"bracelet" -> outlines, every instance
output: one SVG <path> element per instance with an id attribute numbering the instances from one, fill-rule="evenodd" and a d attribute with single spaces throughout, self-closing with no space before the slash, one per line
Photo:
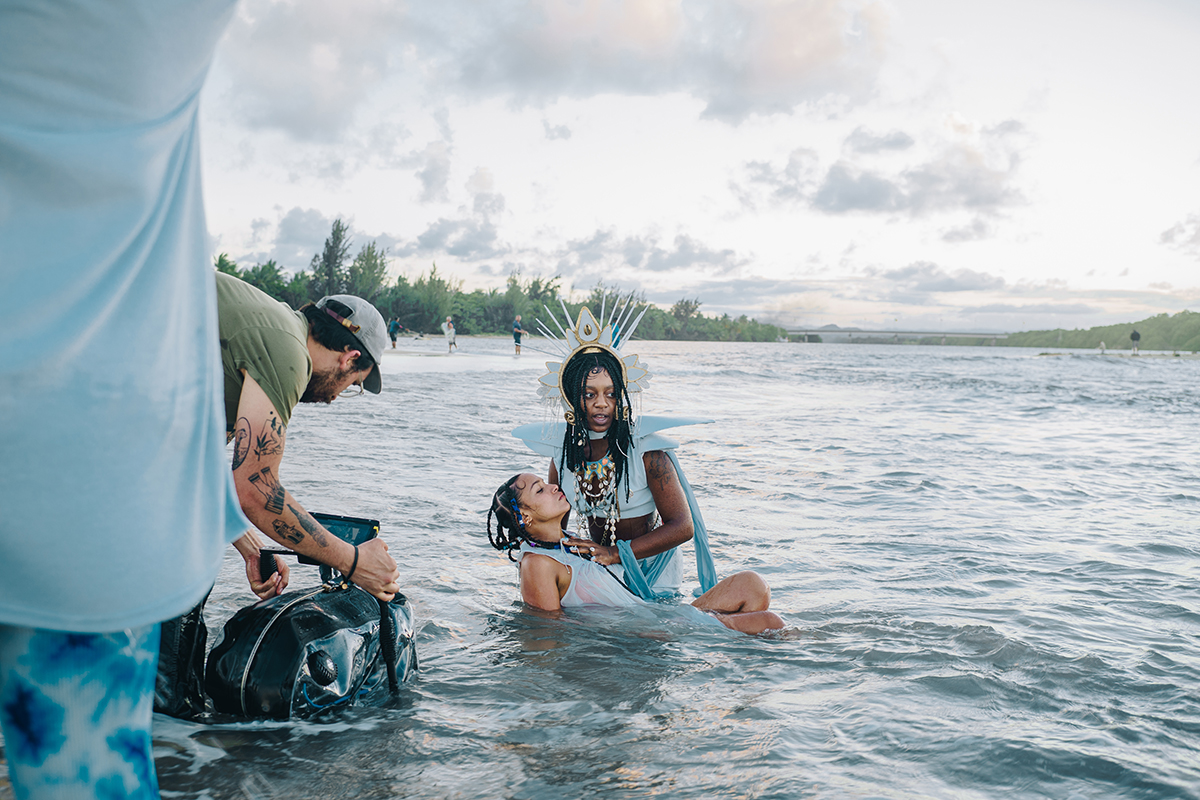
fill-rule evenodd
<path id="1" fill-rule="evenodd" d="M 359 554 L 358 546 L 354 545 L 354 558 L 350 570 L 343 576 L 347 581 L 351 580 L 358 564 Z"/>

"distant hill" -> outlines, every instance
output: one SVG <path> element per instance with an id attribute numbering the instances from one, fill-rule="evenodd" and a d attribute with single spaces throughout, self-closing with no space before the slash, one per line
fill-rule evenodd
<path id="1" fill-rule="evenodd" d="M 1200 312 L 1183 311 L 1173 315 L 1161 314 L 1137 322 L 1082 329 L 1066 330 L 1062 329 L 1020 332 L 1009 334 L 1007 338 L 996 341 L 996 346 L 1095 348 L 1103 341 L 1108 349 L 1131 349 L 1130 335 L 1135 328 L 1141 335 L 1140 350 L 1174 350 L 1200 352 Z"/>

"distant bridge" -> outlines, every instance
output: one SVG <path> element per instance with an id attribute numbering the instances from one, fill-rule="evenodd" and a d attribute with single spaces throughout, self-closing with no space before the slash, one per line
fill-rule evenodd
<path id="1" fill-rule="evenodd" d="M 892 337 L 896 342 L 901 337 L 909 338 L 914 337 L 928 338 L 933 337 L 940 337 L 942 345 L 949 338 L 975 338 L 990 339 L 993 345 L 997 339 L 1005 339 L 1009 335 L 1005 333 L 985 332 L 926 331 L 871 330 L 855 328 L 825 328 L 821 329 L 803 328 L 786 328 L 788 336 L 838 336 L 845 335 L 852 339 L 856 336 L 864 338 Z"/>

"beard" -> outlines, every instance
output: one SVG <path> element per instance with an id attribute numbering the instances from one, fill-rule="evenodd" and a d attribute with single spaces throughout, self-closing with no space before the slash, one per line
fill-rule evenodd
<path id="1" fill-rule="evenodd" d="M 321 403 L 328 404 L 338 397 L 339 387 L 354 370 L 342 370 L 334 368 L 322 372 L 314 371 L 299 402 L 304 403 Z"/>

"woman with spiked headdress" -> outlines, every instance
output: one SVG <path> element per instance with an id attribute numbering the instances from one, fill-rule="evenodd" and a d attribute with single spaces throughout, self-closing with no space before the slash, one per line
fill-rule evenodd
<path id="1" fill-rule="evenodd" d="M 560 486 L 574 514 L 577 533 L 566 544 L 601 565 L 622 564 L 628 586 L 645 599 L 676 595 L 682 582 L 682 562 L 676 547 L 694 539 L 700 590 L 709 591 L 717 582 L 701 514 L 673 451 L 677 444 L 659 433 L 662 429 L 709 420 L 634 416 L 630 396 L 641 391 L 650 375 L 636 355 L 622 356 L 619 348 L 630 339 L 642 315 L 631 321 L 633 306 L 627 302 L 602 323 L 585 306 L 573 327 L 560 327 L 561 339 L 539 322 L 543 335 L 560 346 L 561 361 L 547 363 L 548 372 L 539 379 L 539 395 L 564 407 L 564 421 L 552 425 L 526 424 L 513 432 L 533 450 L 551 457 L 547 483 Z"/>

